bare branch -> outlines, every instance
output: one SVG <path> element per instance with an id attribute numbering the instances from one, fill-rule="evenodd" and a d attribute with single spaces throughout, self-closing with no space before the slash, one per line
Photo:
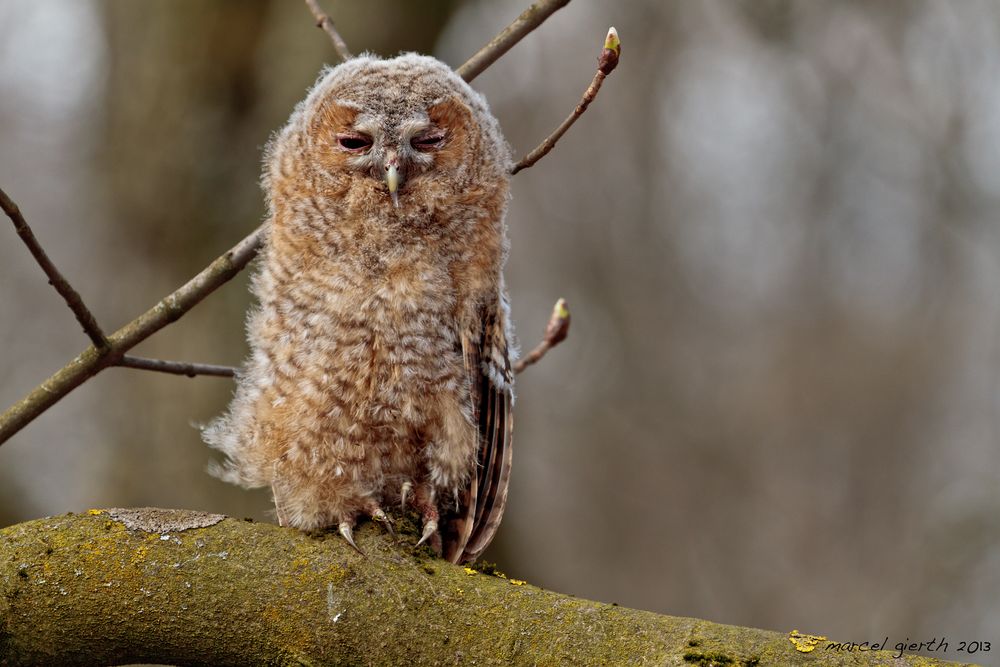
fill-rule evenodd
<path id="1" fill-rule="evenodd" d="M 235 367 L 222 365 L 170 361 L 125 355 L 116 365 L 123 367 L 160 372 L 171 374 L 182 375 L 193 378 L 199 375 L 206 375 L 222 377 L 233 377 L 236 371 Z"/>
<path id="2" fill-rule="evenodd" d="M 165 326 L 177 320 L 209 294 L 238 274 L 256 255 L 261 245 L 266 228 L 262 225 L 177 290 L 163 299 L 145 313 L 117 331 L 108 338 L 110 346 L 102 351 L 92 348 L 86 350 L 19 401 L 0 416 L 0 445 L 75 388 L 105 368 L 118 364 L 126 352 Z"/>
<path id="3" fill-rule="evenodd" d="M 109 347 L 109 342 L 93 315 L 85 304 L 82 298 L 54 265 L 40 244 L 17 206 L 1 188 L 0 190 L 0 206 L 13 223 L 16 231 L 48 278 L 50 283 L 63 298 L 97 349 L 104 350 Z"/>
<path id="4" fill-rule="evenodd" d="M 620 42 L 616 31 L 613 26 L 609 31 L 606 39 L 604 48 L 598 62 L 598 69 L 590 85 L 585 92 L 580 102 L 570 115 L 537 147 L 515 165 L 511 171 L 512 175 L 532 166 L 553 149 L 556 143 L 586 110 L 598 93 L 606 76 L 612 72 L 617 65 L 620 54 Z"/>
<path id="5" fill-rule="evenodd" d="M 318 0 L 305 0 L 306 3 L 316 20 L 316 26 L 324 30 L 330 38 L 334 47 L 342 61 L 347 61 L 353 57 L 342 37 L 336 29 L 332 20 L 322 9 L 319 5 Z"/>
<path id="6" fill-rule="evenodd" d="M 470 82 L 490 66 L 525 36 L 534 30 L 556 11 L 567 5 L 570 0 L 539 0 L 521 14 L 506 28 L 502 31 L 461 66 L 456 71 L 465 81 Z"/>
<path id="7" fill-rule="evenodd" d="M 551 348 L 556 346 L 567 337 L 571 318 L 565 299 L 561 298 L 556 303 L 546 329 L 543 340 L 527 355 L 514 364 L 513 369 L 515 373 L 521 373 L 529 366 L 538 362 Z"/>

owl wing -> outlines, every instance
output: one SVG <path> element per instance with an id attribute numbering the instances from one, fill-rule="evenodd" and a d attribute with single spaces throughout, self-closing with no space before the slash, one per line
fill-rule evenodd
<path id="1" fill-rule="evenodd" d="M 459 500 L 459 508 L 451 522 L 450 539 L 446 539 L 446 557 L 453 562 L 470 562 L 478 558 L 490 543 L 497 530 L 505 508 L 512 457 L 512 375 L 505 330 L 504 314 L 499 302 L 483 309 L 479 331 L 464 331 L 461 336 L 463 357 L 471 394 L 474 421 L 478 424 L 479 444 L 476 467 L 468 488 Z"/>

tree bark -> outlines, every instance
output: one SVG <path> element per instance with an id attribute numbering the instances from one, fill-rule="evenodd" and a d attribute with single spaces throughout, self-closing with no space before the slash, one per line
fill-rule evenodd
<path id="1" fill-rule="evenodd" d="M 823 641 L 810 653 L 800 653 L 785 634 L 668 616 L 579 599 L 447 563 L 433 557 L 426 548 L 414 550 L 416 528 L 408 517 L 399 520 L 400 538 L 388 537 L 379 526 L 363 524 L 355 537 L 365 556 L 353 551 L 334 533 L 300 531 L 185 510 L 111 509 L 30 521 L 0 530 L 0 665 L 162 663 L 170 664 L 505 665 L 511 664 L 650 665 L 933 665 L 946 663 L 912 655 L 893 661 L 894 651 L 845 653 L 826 649 Z"/>

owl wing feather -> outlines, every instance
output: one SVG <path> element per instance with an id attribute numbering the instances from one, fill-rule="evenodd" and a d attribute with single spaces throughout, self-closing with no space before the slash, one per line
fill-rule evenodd
<path id="1" fill-rule="evenodd" d="M 449 531 L 451 540 L 446 540 L 446 557 L 453 562 L 470 562 L 478 558 L 490 543 L 500 523 L 505 506 L 512 458 L 511 438 L 512 434 L 512 374 L 504 325 L 497 303 L 484 310 L 478 337 L 471 331 L 463 332 L 461 338 L 464 362 L 470 389 L 474 419 L 478 426 L 479 444 L 477 463 L 467 490 L 463 493 Z"/>

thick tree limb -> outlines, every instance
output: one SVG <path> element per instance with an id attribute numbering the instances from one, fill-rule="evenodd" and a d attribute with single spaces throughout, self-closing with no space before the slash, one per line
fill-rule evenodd
<path id="1" fill-rule="evenodd" d="M 324 30 L 330 38 L 334 47 L 342 61 L 346 61 L 353 57 L 342 37 L 336 29 L 332 20 L 322 9 L 319 5 L 317 0 L 305 0 L 306 3 L 316 20 L 316 26 Z"/>
<path id="2" fill-rule="evenodd" d="M 109 347 L 103 350 L 90 347 L 0 416 L 0 445 L 35 418 L 79 385 L 105 368 L 118 364 L 124 354 L 154 333 L 179 318 L 209 294 L 241 271 L 255 256 L 262 242 L 265 229 L 263 225 L 209 265 L 184 285 L 163 299 L 145 313 L 123 327 L 109 337 Z"/>
<path id="3" fill-rule="evenodd" d="M 821 642 L 812 652 L 800 653 L 785 634 L 654 614 L 566 596 L 455 566 L 413 549 L 416 528 L 404 519 L 399 526 L 410 530 L 397 544 L 369 522 L 356 535 L 367 557 L 352 551 L 336 533 L 310 533 L 193 512 L 149 509 L 96 511 L 33 521 L 0 530 L 0 665 L 93 665 L 130 663 L 242 665 L 247 664 L 343 664 L 376 665 L 451 664 L 724 665 L 949 665 L 914 655 L 893 661 L 893 652 L 848 653 L 826 650 Z"/>
<path id="4" fill-rule="evenodd" d="M 456 71 L 466 82 L 470 82 L 490 66 L 525 36 L 534 30 L 556 11 L 568 4 L 569 0 L 539 0 L 521 14 L 506 28 L 502 31 L 461 66 Z"/>
<path id="5" fill-rule="evenodd" d="M 96 319 L 84 302 L 80 295 L 65 278 L 49 258 L 21 213 L 18 207 L 1 188 L 0 191 L 0 207 L 12 221 L 16 231 L 48 278 L 50 283 L 63 298 L 96 348 L 107 349 L 109 343 Z"/>

